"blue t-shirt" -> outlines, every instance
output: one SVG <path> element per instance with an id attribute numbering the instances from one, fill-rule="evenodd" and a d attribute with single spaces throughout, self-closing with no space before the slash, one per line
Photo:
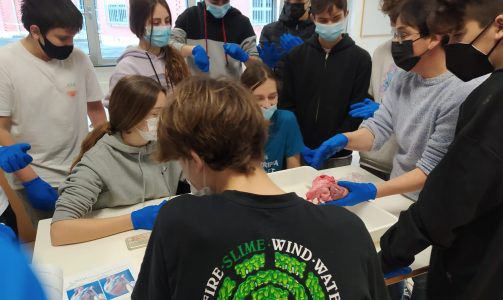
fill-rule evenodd
<path id="1" fill-rule="evenodd" d="M 271 118 L 271 124 L 269 130 L 269 138 L 266 146 L 265 157 L 264 161 L 262 165 L 265 171 L 269 173 L 282 170 L 286 167 L 285 164 L 286 158 L 293 156 L 300 153 L 304 146 L 303 139 L 296 118 L 292 112 L 284 110 L 277 110 Z"/>

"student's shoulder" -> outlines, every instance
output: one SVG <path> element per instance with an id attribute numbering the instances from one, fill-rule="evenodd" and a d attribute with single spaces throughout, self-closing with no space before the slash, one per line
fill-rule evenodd
<path id="1" fill-rule="evenodd" d="M 18 58 L 20 53 L 23 49 L 19 48 L 24 46 L 19 42 L 19 41 L 17 42 L 11 43 L 4 46 L 0 47 L 0 63 L 1 61 L 0 67 L 5 66 L 7 64 L 13 63 L 18 60 L 16 59 Z"/>
<path id="2" fill-rule="evenodd" d="M 282 123 L 287 123 L 289 124 L 297 122 L 297 120 L 293 112 L 287 110 L 279 109 L 276 111 L 277 117 L 277 121 L 281 122 Z"/>

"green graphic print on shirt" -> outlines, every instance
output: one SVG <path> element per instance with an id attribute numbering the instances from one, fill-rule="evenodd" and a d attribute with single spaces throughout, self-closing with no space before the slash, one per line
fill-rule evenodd
<path id="1" fill-rule="evenodd" d="M 204 300 L 216 299 L 221 300 L 234 299 L 238 300 L 243 299 L 262 300 L 271 299 L 282 300 L 291 299 L 302 300 L 341 299 L 335 279 L 321 259 L 314 256 L 311 250 L 295 242 L 279 239 L 264 240 L 260 239 L 242 243 L 222 258 L 222 265 L 214 268 L 206 284 L 203 297 Z"/>

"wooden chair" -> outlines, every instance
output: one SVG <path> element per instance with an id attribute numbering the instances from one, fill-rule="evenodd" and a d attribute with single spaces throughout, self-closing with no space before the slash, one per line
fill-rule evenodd
<path id="1" fill-rule="evenodd" d="M 36 231 L 26 211 L 23 203 L 14 190 L 10 186 L 7 181 L 3 172 L 0 169 L 0 186 L 3 190 L 7 196 L 10 205 L 16 216 L 16 220 L 18 231 L 19 238 L 22 242 L 27 243 L 34 242 L 36 235 Z"/>

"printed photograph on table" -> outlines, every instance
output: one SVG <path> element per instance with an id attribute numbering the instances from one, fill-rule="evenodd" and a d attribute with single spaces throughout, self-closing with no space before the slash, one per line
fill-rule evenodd
<path id="1" fill-rule="evenodd" d="M 97 281 L 91 283 L 80 286 L 66 291 L 69 300 L 107 300 L 99 282 Z"/>
<path id="2" fill-rule="evenodd" d="M 116 299 L 121 296 L 128 294 L 129 295 L 132 291 L 134 287 L 135 282 L 133 276 L 129 270 L 124 270 L 124 271 L 111 275 L 99 280 L 99 281 L 105 292 L 106 298 L 107 300 Z"/>

